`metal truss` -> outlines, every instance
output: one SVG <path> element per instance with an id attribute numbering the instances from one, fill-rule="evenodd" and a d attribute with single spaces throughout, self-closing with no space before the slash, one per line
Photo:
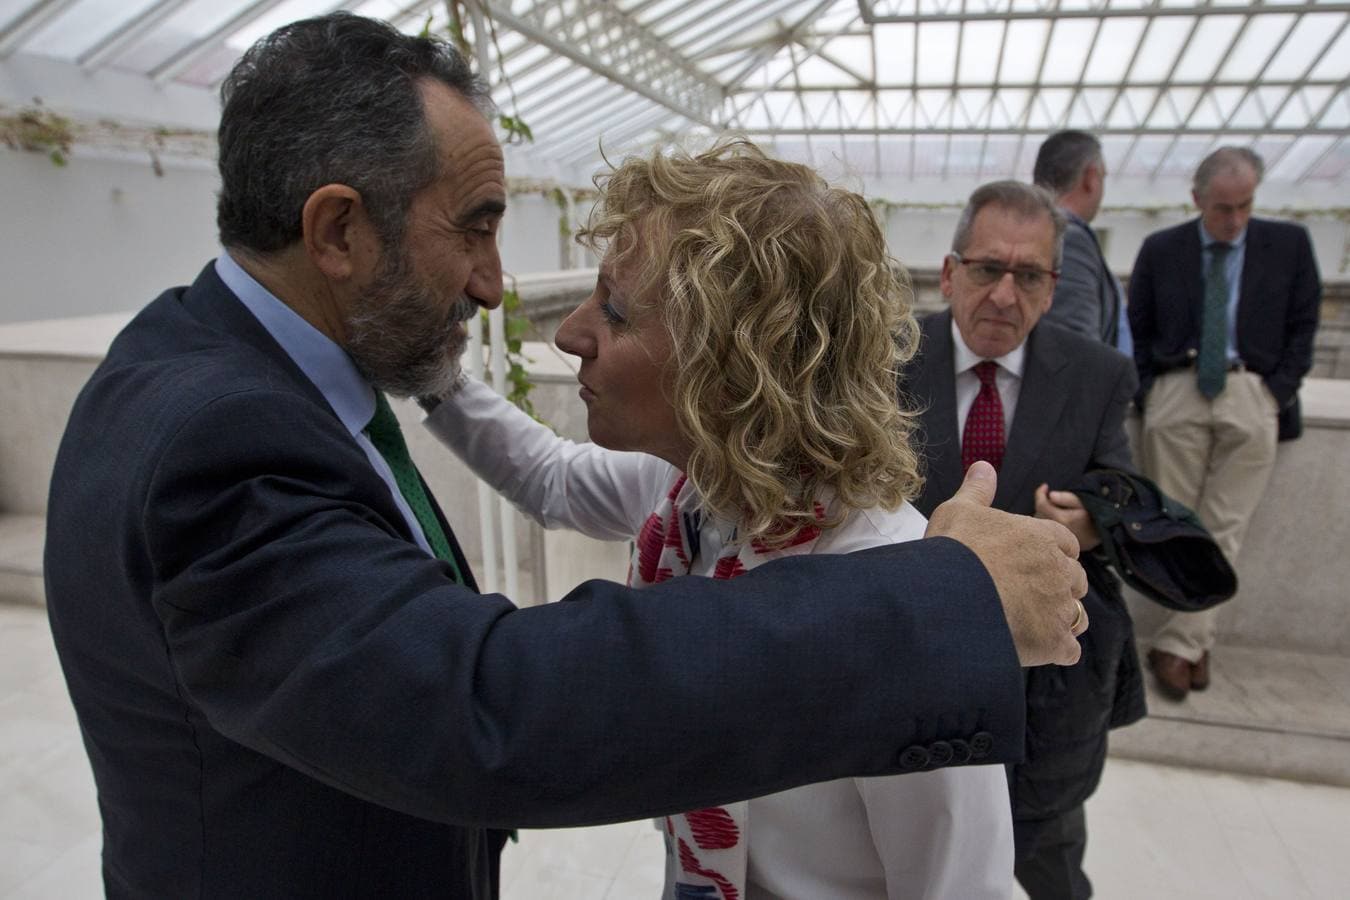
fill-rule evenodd
<path id="1" fill-rule="evenodd" d="M 698 124 L 718 128 L 722 105 L 722 86 L 711 79 L 643 25 L 611 3 L 600 0 L 541 0 L 518 12 L 502 0 L 487 0 L 486 7 L 493 19 L 583 67 Z"/>
<path id="2" fill-rule="evenodd" d="M 327 7 L 378 12 L 406 31 L 444 27 L 452 3 L 466 13 L 479 64 L 504 110 L 528 122 L 536 138 L 520 155 L 556 172 L 571 166 L 585 180 L 601 155 L 676 139 L 685 131 L 733 129 L 808 153 L 842 153 L 877 171 L 935 174 L 1025 171 L 1039 135 L 1062 128 L 1083 128 L 1110 140 L 1113 169 L 1160 177 L 1178 172 L 1203 145 L 1236 139 L 1265 147 L 1285 181 L 1350 177 L 1350 0 L 825 0 L 400 0 L 393 13 L 369 0 L 333 0 Z M 216 0 L 218 27 L 184 28 L 183 17 L 207 5 L 193 0 L 147 0 L 134 12 L 90 22 L 88 44 L 67 56 L 39 57 L 52 44 L 50 27 L 78 15 L 78 0 L 25 0 L 0 21 L 0 88 L 29 84 L 29 73 L 65 70 L 48 96 L 73 96 L 83 83 L 103 91 L 93 108 L 163 114 L 163 121 L 200 121 L 183 108 L 194 92 L 215 111 L 210 79 L 221 77 L 242 29 L 285 6 L 283 0 Z M 12 104 L 24 102 L 25 87 L 7 99 Z M 146 90 L 130 84 L 139 74 Z"/>
<path id="3" fill-rule="evenodd" d="M 7 56 L 22 45 L 25 41 L 74 4 L 75 0 L 41 0 L 23 9 L 10 21 L 0 23 L 0 58 Z"/>
<path id="4" fill-rule="evenodd" d="M 1297 14 L 1350 11 L 1349 3 L 1298 3 L 1252 6 L 1207 4 L 1198 6 L 1166 6 L 1159 0 L 1130 4 L 1107 0 L 1091 0 L 1087 4 L 1062 7 L 1059 0 L 1046 0 L 1033 4 L 1018 0 L 883 0 L 857 0 L 862 20 L 868 24 L 895 24 L 997 22 L 1044 19 L 1090 19 L 1186 17 L 1249 15 L 1259 12 L 1270 14 Z"/>

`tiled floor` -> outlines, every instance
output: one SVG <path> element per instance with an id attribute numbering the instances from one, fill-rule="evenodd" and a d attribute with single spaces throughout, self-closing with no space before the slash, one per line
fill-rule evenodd
<path id="1" fill-rule="evenodd" d="M 1222 900 L 1324 898 L 1350 895 L 1350 790 L 1113 760 L 1088 810 L 1091 837 L 1087 865 L 1102 900 L 1166 897 Z M 98 818 L 90 776 L 41 608 L 0 603 L 0 874 L 0 900 L 69 900 L 100 895 Z M 603 898 L 653 898 L 659 895 L 663 852 L 659 835 L 646 821 L 600 828 L 525 832 L 504 858 L 504 900 L 599 900 Z"/>

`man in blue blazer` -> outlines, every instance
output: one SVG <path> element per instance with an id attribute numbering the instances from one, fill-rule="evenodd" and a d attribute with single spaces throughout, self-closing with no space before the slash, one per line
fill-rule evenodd
<path id="1" fill-rule="evenodd" d="M 495 897 L 503 828 L 604 822 L 691 809 L 840 776 L 894 773 L 951 762 L 951 742 L 966 741 L 972 762 L 1010 761 L 1020 753 L 1023 708 L 1018 663 L 1074 662 L 1084 580 L 1068 530 L 987 510 L 993 473 L 982 472 L 932 518 L 938 538 L 839 558 L 813 557 L 765 567 L 731 583 L 682 579 L 639 593 L 591 581 L 557 604 L 517 610 L 504 596 L 480 596 L 446 521 L 412 466 L 384 395 L 437 396 L 453 383 L 467 317 L 501 302 L 501 273 L 494 235 L 507 201 L 502 155 L 485 115 L 486 91 L 448 45 L 338 13 L 280 28 L 244 54 L 223 87 L 218 219 L 225 252 L 188 287 L 166 291 L 125 328 L 77 401 L 53 471 L 45 568 L 51 624 L 95 776 L 104 827 L 104 881 L 110 897 Z M 686 652 L 703 647 L 694 670 Z"/>
<path id="2" fill-rule="evenodd" d="M 1073 332 L 1046 319 L 1058 298 L 1051 273 L 1061 265 L 1059 244 L 1064 223 L 1047 192 L 1016 181 L 985 184 L 971 195 L 942 268 L 941 287 L 951 309 L 923 318 L 921 347 L 901 378 L 902 404 L 916 408 L 921 421 L 926 484 L 914 505 L 927 515 L 960 483 L 971 460 L 983 458 L 999 465 L 996 508 L 1057 519 L 1073 530 L 1085 554 L 1100 545 L 1100 536 L 1072 488 L 1095 468 L 1133 469 L 1123 420 L 1136 386 L 1131 360 L 1098 340 Z M 1087 837 L 1084 803 L 1097 787 L 1105 764 L 1108 730 L 1144 716 L 1143 691 L 1129 617 L 1115 580 L 1103 564 L 1090 557 L 1085 562 L 1091 586 L 1084 601 L 1093 626 L 1080 638 L 1084 655 L 1072 668 L 1038 667 L 1027 670 L 1026 759 L 1010 768 L 1016 845 L 1015 876 L 1032 900 L 1079 900 L 1091 896 L 1091 884 L 1082 867 Z M 979 438 L 982 400 L 993 404 L 996 396 L 998 439 L 977 452 L 968 445 Z"/>
<path id="3" fill-rule="evenodd" d="M 1311 363 L 1321 286 L 1309 236 L 1300 225 L 1252 218 L 1253 196 L 1264 172 L 1262 158 L 1247 148 L 1225 147 L 1212 152 L 1196 169 L 1192 195 L 1201 217 L 1150 235 L 1141 246 L 1129 284 L 1129 311 L 1140 387 L 1136 399 L 1143 412 L 1140 463 L 1164 492 L 1192 508 L 1234 566 L 1247 527 L 1269 481 L 1281 429 L 1290 437 L 1298 432 L 1297 390 Z M 1154 637 L 1148 661 L 1165 695 L 1178 700 L 1209 685 L 1210 652 L 1216 636 L 1217 609 L 1196 613 L 1173 613 Z"/>

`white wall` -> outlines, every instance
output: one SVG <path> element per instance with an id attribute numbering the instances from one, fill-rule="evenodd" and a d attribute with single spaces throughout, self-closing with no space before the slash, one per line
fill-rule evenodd
<path id="1" fill-rule="evenodd" d="M 189 282 L 216 252 L 214 213 L 215 171 L 206 167 L 168 169 L 163 178 L 154 175 L 148 157 L 133 161 L 74 157 L 65 168 L 57 168 L 43 155 L 0 150 L 0 264 L 4 265 L 0 288 L 0 322 L 45 319 L 139 308 L 167 287 Z"/>
<path id="2" fill-rule="evenodd" d="M 42 154 L 15 152 L 0 147 L 0 323 L 96 314 L 140 308 L 165 289 L 190 282 L 218 251 L 214 211 L 219 178 L 212 164 L 166 164 L 163 177 L 154 175 L 148 156 L 119 159 L 76 154 L 65 167 L 56 167 Z M 563 269 L 558 207 L 538 193 L 512 196 L 502 235 L 503 265 L 512 274 Z"/>

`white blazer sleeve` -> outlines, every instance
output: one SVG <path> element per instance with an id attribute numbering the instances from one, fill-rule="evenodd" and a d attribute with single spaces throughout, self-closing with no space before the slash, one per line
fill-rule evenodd
<path id="1" fill-rule="evenodd" d="M 485 481 L 526 514 L 548 528 L 569 528 L 603 540 L 631 540 L 653 507 L 661 479 L 673 475 L 673 467 L 658 458 L 639 453 L 610 451 L 590 443 L 577 443 L 561 438 L 517 408 L 479 380 L 470 379 L 466 385 L 438 405 L 424 421 L 428 430 Z"/>

